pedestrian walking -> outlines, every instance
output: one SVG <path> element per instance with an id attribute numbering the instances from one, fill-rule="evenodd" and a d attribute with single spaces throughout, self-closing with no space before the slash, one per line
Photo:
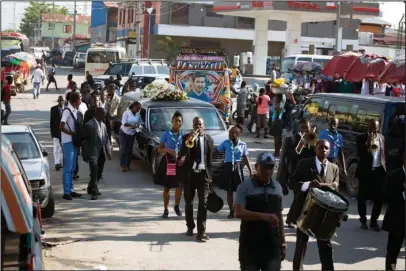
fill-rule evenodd
<path id="1" fill-rule="evenodd" d="M 41 69 L 41 65 L 37 65 L 36 69 L 34 71 L 32 76 L 31 81 L 33 84 L 33 98 L 37 100 L 40 94 L 40 88 L 42 81 L 43 83 L 44 74 L 42 70 Z"/>
<path id="2" fill-rule="evenodd" d="M 194 131 L 184 136 L 180 156 L 179 165 L 184 167 L 184 172 L 185 176 L 184 183 L 185 214 L 187 229 L 186 236 L 193 236 L 193 231 L 195 227 L 195 224 L 193 216 L 193 204 L 195 195 L 197 189 L 198 201 L 197 228 L 198 232 L 196 237 L 197 241 L 204 242 L 210 239 L 206 233 L 207 207 L 207 199 L 209 191 L 209 186 L 212 180 L 212 164 L 213 140 L 209 135 L 204 132 L 204 120 L 200 117 L 195 117 L 193 120 L 193 129 Z M 196 133 L 197 134 L 192 148 L 186 144 Z"/>
<path id="3" fill-rule="evenodd" d="M 1 123 L 4 125 L 10 125 L 8 121 L 8 119 L 11 113 L 11 96 L 16 96 L 16 93 L 12 91 L 13 76 L 7 76 L 5 82 L 6 83 L 2 86 L 1 95 L 1 99 L 4 104 L 5 108 L 5 112 L 3 116 L 2 115 Z"/>
<path id="4" fill-rule="evenodd" d="M 403 152 L 403 166 L 391 172 L 387 175 L 383 192 L 383 198 L 388 204 L 381 229 L 388 232 L 388 236 L 386 258 L 385 265 L 387 270 L 396 270 L 397 259 L 405 239 L 405 202 L 406 176 L 405 172 L 406 164 L 406 153 L 403 146 L 402 154 Z"/>
<path id="5" fill-rule="evenodd" d="M 128 110 L 123 113 L 119 134 L 120 150 L 120 165 L 123 172 L 129 171 L 131 163 L 132 157 L 132 150 L 136 135 L 136 128 L 140 127 L 143 122 L 139 112 L 141 108 L 141 104 L 136 101 L 131 104 Z"/>
<path id="6" fill-rule="evenodd" d="M 222 172 L 220 176 L 220 180 L 219 187 L 227 192 L 227 200 L 230 211 L 228 217 L 230 219 L 234 218 L 234 200 L 233 195 L 237 188 L 244 180 L 243 167 L 247 166 L 250 176 L 252 175 L 252 171 L 249 163 L 248 156 L 248 151 L 247 144 L 240 139 L 240 136 L 243 130 L 242 126 L 237 124 L 229 130 L 229 138 L 221 143 L 217 148 L 216 152 L 225 152 L 225 157 L 224 162 L 222 166 Z"/>
<path id="7" fill-rule="evenodd" d="M 274 102 L 270 110 L 270 117 L 271 121 L 269 126 L 270 128 L 269 133 L 272 137 L 273 135 L 274 142 L 274 146 L 275 150 L 274 154 L 275 158 L 280 156 L 280 151 L 282 144 L 283 121 L 284 108 L 284 104 L 282 100 L 283 99 L 282 94 L 276 94 Z"/>
<path id="8" fill-rule="evenodd" d="M 106 108 L 110 117 L 110 118 L 114 118 L 117 114 L 117 109 L 120 103 L 120 98 L 116 93 L 114 84 L 110 84 L 107 88 L 107 95 Z"/>
<path id="9" fill-rule="evenodd" d="M 180 169 L 177 165 L 182 142 L 183 133 L 181 129 L 183 122 L 183 117 L 181 113 L 177 111 L 172 117 L 172 126 L 170 130 L 166 131 L 161 138 L 157 153 L 163 154 L 158 170 L 154 178 L 156 184 L 164 186 L 163 195 L 164 209 L 163 218 L 168 218 L 169 214 L 168 206 L 170 199 L 170 190 L 175 188 L 175 203 L 174 210 L 177 216 L 183 216 L 179 206 L 182 195 L 183 178 Z"/>
<path id="10" fill-rule="evenodd" d="M 56 64 L 52 64 L 52 66 L 48 74 L 48 83 L 46 89 L 46 91 L 50 90 L 48 89 L 50 84 L 53 83 L 54 83 L 57 91 L 59 90 L 57 86 L 57 83 L 55 77 L 54 77 L 56 72 L 55 65 Z"/>
<path id="11" fill-rule="evenodd" d="M 70 96 L 69 104 L 64 110 L 61 119 L 60 125 L 59 127 L 61 131 L 61 138 L 63 149 L 63 191 L 64 189 L 63 199 L 72 200 L 72 197 L 79 197 L 82 195 L 75 192 L 73 185 L 73 178 L 77 160 L 78 149 L 81 144 L 81 132 L 82 120 L 78 110 L 80 103 L 80 96 L 78 92 L 73 92 Z"/>
<path id="12" fill-rule="evenodd" d="M 248 89 L 246 86 L 246 82 L 244 81 L 242 81 L 240 90 L 239 91 L 237 95 L 237 124 L 243 125 L 244 124 L 245 114 L 247 103 L 248 93 Z"/>
<path id="13" fill-rule="evenodd" d="M 106 126 L 103 122 L 105 116 L 105 112 L 103 108 L 99 107 L 95 109 L 95 117 L 84 125 L 84 140 L 83 157 L 84 161 L 89 164 L 90 172 L 90 180 L 87 189 L 87 193 L 91 196 L 91 200 L 96 200 L 101 194 L 99 190 L 98 184 L 103 172 L 105 161 L 106 159 L 111 160 L 111 151 L 109 142 L 107 136 L 107 130 Z"/>
<path id="14" fill-rule="evenodd" d="M 277 181 L 272 179 L 275 163 L 275 159 L 271 153 L 260 153 L 255 164 L 256 174 L 248 180 L 241 183 L 237 190 L 235 204 L 235 214 L 237 218 L 241 219 L 241 227 L 239 242 L 239 258 L 241 270 L 280 270 L 282 261 L 286 258 L 286 245 L 282 215 L 283 208 L 282 199 L 282 189 L 280 185 Z"/>
<path id="15" fill-rule="evenodd" d="M 260 95 L 256 98 L 257 110 L 257 125 L 256 130 L 257 134 L 256 138 L 260 138 L 260 131 L 263 127 L 264 131 L 264 138 L 268 138 L 268 128 L 269 110 L 269 106 L 270 98 L 269 96 L 265 94 L 265 89 L 261 87 L 259 94 Z"/>
<path id="16" fill-rule="evenodd" d="M 61 142 L 61 131 L 59 127 L 64 109 L 65 99 L 64 101 L 64 96 L 60 95 L 57 100 L 58 104 L 50 108 L 50 130 L 53 142 L 53 152 L 55 168 L 58 172 L 62 167 L 62 158 L 63 158 Z"/>
<path id="17" fill-rule="evenodd" d="M 71 89 L 72 87 L 72 83 L 74 82 L 73 80 L 73 76 L 72 74 L 68 74 L 67 79 L 68 82 L 67 89 Z"/>
<path id="18" fill-rule="evenodd" d="M 358 199 L 358 212 L 360 219 L 362 229 L 368 229 L 367 220 L 367 211 L 366 200 L 373 200 L 374 203 L 370 219 L 370 227 L 375 231 L 380 231 L 380 227 L 378 224 L 378 220 L 382 207 L 382 190 L 386 173 L 386 153 L 384 136 L 378 132 L 380 126 L 377 120 L 370 119 L 368 122 L 368 132 L 359 135 L 356 140 L 357 148 L 357 156 L 359 157 L 359 161 L 356 176 L 359 180 Z"/>

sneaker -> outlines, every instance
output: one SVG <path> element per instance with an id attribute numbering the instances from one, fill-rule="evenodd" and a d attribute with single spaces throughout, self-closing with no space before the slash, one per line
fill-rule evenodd
<path id="1" fill-rule="evenodd" d="M 193 236 L 193 229 L 188 229 L 186 233 L 186 236 Z"/>
<path id="2" fill-rule="evenodd" d="M 174 205 L 174 210 L 177 216 L 182 216 L 182 213 L 178 205 L 176 205 L 175 207 Z"/>
<path id="3" fill-rule="evenodd" d="M 196 240 L 200 242 L 205 242 L 209 240 L 209 237 L 206 235 L 208 234 L 202 233 L 200 235 L 199 233 L 196 237 Z"/>
<path id="4" fill-rule="evenodd" d="M 168 218 L 169 216 L 169 211 L 166 209 L 165 209 L 163 214 L 162 217 L 163 218 Z"/>
<path id="5" fill-rule="evenodd" d="M 62 165 L 60 164 L 56 164 L 55 167 L 55 168 L 58 172 L 62 167 Z"/>
<path id="6" fill-rule="evenodd" d="M 72 200 L 73 199 L 71 195 L 69 194 L 64 194 L 62 198 L 66 200 Z"/>

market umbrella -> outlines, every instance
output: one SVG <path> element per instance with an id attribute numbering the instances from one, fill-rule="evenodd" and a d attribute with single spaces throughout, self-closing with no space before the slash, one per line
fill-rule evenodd
<path id="1" fill-rule="evenodd" d="M 346 70 L 357 58 L 361 57 L 361 53 L 348 52 L 338 56 L 335 56 L 327 63 L 322 72 L 326 77 L 335 78 L 336 76 L 341 77 L 343 77 L 343 75 Z"/>
<path id="2" fill-rule="evenodd" d="M 306 71 L 311 72 L 321 71 L 322 69 L 322 68 L 320 64 L 315 62 L 299 62 L 293 66 L 292 70 L 298 72 L 302 72 Z"/>
<path id="3" fill-rule="evenodd" d="M 406 84 L 405 73 L 405 53 L 403 50 L 399 55 L 392 60 L 385 68 L 379 76 L 378 79 L 380 83 L 385 83 L 394 84 L 401 83 Z"/>
<path id="4" fill-rule="evenodd" d="M 348 67 L 346 71 L 344 71 L 343 77 L 346 81 L 353 82 L 359 82 L 365 79 L 376 79 L 379 75 L 384 69 L 387 64 L 387 58 L 373 54 L 371 55 L 364 55 L 354 60 L 354 62 Z"/>
<path id="5" fill-rule="evenodd" d="M 36 65 L 36 61 L 34 56 L 28 53 L 24 52 L 17 52 L 19 53 L 12 54 L 7 56 L 7 58 L 12 64 L 17 65 L 26 65 L 29 67 L 33 66 L 34 68 Z M 24 64 L 25 63 L 27 64 Z"/>

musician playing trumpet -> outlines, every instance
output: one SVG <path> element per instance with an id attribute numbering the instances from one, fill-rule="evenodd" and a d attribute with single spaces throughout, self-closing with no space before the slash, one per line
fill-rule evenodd
<path id="1" fill-rule="evenodd" d="M 335 117 L 331 117 L 329 121 L 329 128 L 320 132 L 319 136 L 319 140 L 324 139 L 329 141 L 331 148 L 330 153 L 328 157 L 328 161 L 338 166 L 342 165 L 343 172 L 347 177 L 347 169 L 344 155 L 343 146 L 343 138 L 341 134 L 337 131 L 339 124 L 339 119 Z"/>
<path id="2" fill-rule="evenodd" d="M 311 123 L 307 119 L 303 118 L 300 122 L 300 132 L 287 137 L 284 139 L 282 147 L 282 152 L 279 164 L 276 178 L 281 185 L 282 186 L 284 195 L 288 195 L 288 184 L 289 180 L 293 174 L 299 161 L 305 158 L 310 158 L 315 156 L 315 152 L 314 139 L 312 142 L 311 137 L 315 137 L 317 143 L 317 135 L 313 132 L 311 128 Z M 290 209 L 286 220 L 286 224 L 291 228 L 293 227 L 292 214 Z M 292 192 L 296 195 L 295 191 Z"/>
<path id="3" fill-rule="evenodd" d="M 381 212 L 382 206 L 382 199 L 381 195 L 386 173 L 385 141 L 384 136 L 379 133 L 379 121 L 370 119 L 368 122 L 368 131 L 358 136 L 356 140 L 357 146 L 357 153 L 359 160 L 356 175 L 359 181 L 358 198 L 358 211 L 362 229 L 368 229 L 367 218 L 366 200 L 371 199 L 374 203 L 370 220 L 370 227 L 375 231 L 381 231 L 377 221 Z"/>

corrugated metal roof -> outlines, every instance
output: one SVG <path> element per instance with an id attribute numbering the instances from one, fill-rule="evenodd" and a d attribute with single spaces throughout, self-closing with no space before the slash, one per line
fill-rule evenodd
<path id="1" fill-rule="evenodd" d="M 73 16 L 69 15 L 46 13 L 48 14 L 42 14 L 42 21 L 47 22 L 73 22 Z M 90 19 L 91 17 L 87 15 L 77 15 L 76 18 L 76 23 L 85 24 L 90 24 Z"/>
<path id="2" fill-rule="evenodd" d="M 378 17 L 373 17 L 371 18 L 367 18 L 362 20 L 361 23 L 364 24 L 383 25 L 390 25 L 392 24 L 388 22 L 383 20 Z"/>

